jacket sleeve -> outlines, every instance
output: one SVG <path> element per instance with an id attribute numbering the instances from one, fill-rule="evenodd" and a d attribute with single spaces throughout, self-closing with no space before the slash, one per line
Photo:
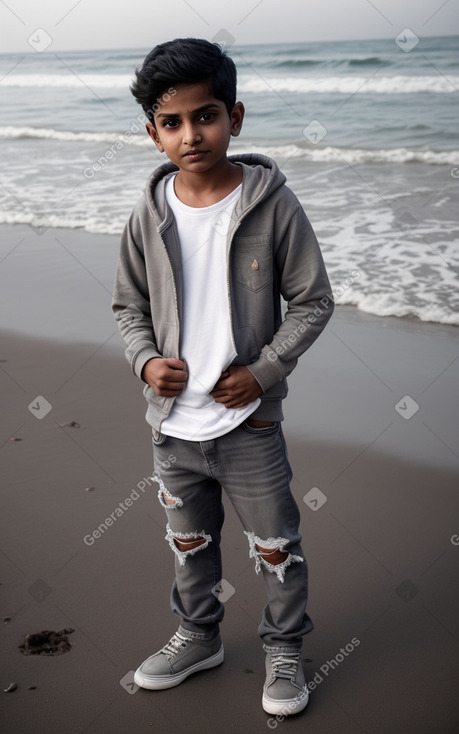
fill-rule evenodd
<path id="1" fill-rule="evenodd" d="M 120 255 L 116 272 L 112 304 L 112 308 L 122 336 L 127 345 L 125 354 L 134 373 L 141 379 L 143 367 L 149 359 L 162 356 L 157 349 L 151 315 L 151 310 L 141 231 L 137 224 L 137 218 L 134 210 L 122 234 L 120 249 Z"/>
<path id="2" fill-rule="evenodd" d="M 247 366 L 265 391 L 291 373 L 297 363 L 298 359 L 313 343 L 324 329 L 334 310 L 333 296 L 320 249 L 316 237 L 309 221 L 298 201 L 298 205 L 292 217 L 276 253 L 276 262 L 281 294 L 287 303 L 287 309 L 284 319 L 270 343 L 264 346 L 257 361 Z"/>

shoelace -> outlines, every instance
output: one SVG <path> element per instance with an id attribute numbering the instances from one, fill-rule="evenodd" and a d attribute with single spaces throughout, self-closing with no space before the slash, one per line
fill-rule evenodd
<path id="1" fill-rule="evenodd" d="M 281 654 L 271 656 L 272 673 L 274 677 L 289 678 L 296 676 L 299 660 L 299 654 L 293 654 L 279 653 Z"/>
<path id="2" fill-rule="evenodd" d="M 189 641 L 187 638 L 182 637 L 179 633 L 175 633 L 169 641 L 162 650 L 163 653 L 170 655 L 176 655 L 180 650 L 180 649 L 185 647 Z"/>

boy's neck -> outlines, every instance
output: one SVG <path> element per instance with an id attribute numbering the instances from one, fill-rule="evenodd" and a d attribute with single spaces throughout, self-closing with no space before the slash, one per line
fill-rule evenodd
<path id="1" fill-rule="evenodd" d="M 174 185 L 175 194 L 180 201 L 189 207 L 202 208 L 207 207 L 217 203 L 230 194 L 242 181 L 242 170 L 240 166 L 227 160 L 219 169 L 200 173 L 180 170 L 175 178 Z"/>

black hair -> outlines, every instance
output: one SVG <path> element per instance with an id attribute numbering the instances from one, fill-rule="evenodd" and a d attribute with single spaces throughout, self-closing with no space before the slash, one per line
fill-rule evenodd
<path id="1" fill-rule="evenodd" d="M 203 39 L 187 38 L 174 40 L 160 44 L 153 48 L 135 72 L 136 78 L 131 84 L 130 89 L 137 102 L 141 105 L 148 119 L 154 124 L 154 113 L 159 109 L 161 95 L 167 91 L 170 95 L 172 87 L 177 84 L 192 84 L 209 80 L 212 86 L 213 96 L 224 102 L 230 116 L 236 101 L 236 68 L 232 59 L 216 44 Z"/>

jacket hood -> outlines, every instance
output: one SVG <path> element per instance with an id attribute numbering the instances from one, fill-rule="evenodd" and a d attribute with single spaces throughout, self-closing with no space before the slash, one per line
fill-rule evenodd
<path id="1" fill-rule="evenodd" d="M 286 182 L 286 177 L 279 169 L 275 161 L 266 156 L 258 154 L 241 154 L 227 157 L 230 162 L 241 165 L 243 173 L 242 190 L 238 209 L 244 214 L 270 195 Z M 145 196 L 148 209 L 157 221 L 158 225 L 165 222 L 167 215 L 167 210 L 165 202 L 165 177 L 172 172 L 180 170 L 177 166 L 170 162 L 166 162 L 153 171 L 146 184 Z"/>

